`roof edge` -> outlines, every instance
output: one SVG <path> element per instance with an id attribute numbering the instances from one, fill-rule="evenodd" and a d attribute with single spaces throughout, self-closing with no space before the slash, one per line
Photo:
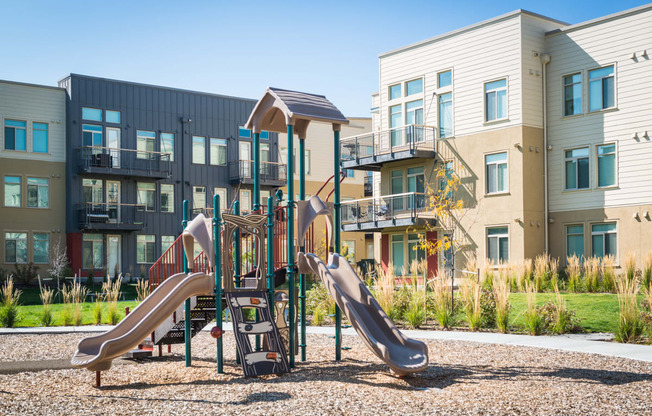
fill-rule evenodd
<path id="1" fill-rule="evenodd" d="M 652 9 L 652 3 L 625 10 L 589 20 L 551 31 L 545 33 L 545 36 L 568 32 L 599 24 L 644 12 Z"/>
<path id="2" fill-rule="evenodd" d="M 48 89 L 65 92 L 65 88 L 54 86 L 44 85 L 40 84 L 28 83 L 15 81 L 7 80 L 0 79 L 0 83 L 4 83 L 9 84 L 21 86 L 32 87 Z"/>

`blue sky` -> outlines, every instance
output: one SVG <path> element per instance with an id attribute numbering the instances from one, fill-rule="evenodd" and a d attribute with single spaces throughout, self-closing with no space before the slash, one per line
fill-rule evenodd
<path id="1" fill-rule="evenodd" d="M 296 1 L 96 1 L 58 1 L 0 0 L 0 15 L 4 16 L 0 31 L 4 46 L 0 58 L 0 79 L 51 85 L 70 72 L 259 99 L 267 86 L 324 94 L 348 116 L 369 116 L 370 94 L 378 89 L 378 54 L 390 50 L 521 8 L 571 23 L 577 23 L 645 4 L 641 1 L 622 0 L 618 1 L 476 1 L 328 1 L 324 2 Z"/>

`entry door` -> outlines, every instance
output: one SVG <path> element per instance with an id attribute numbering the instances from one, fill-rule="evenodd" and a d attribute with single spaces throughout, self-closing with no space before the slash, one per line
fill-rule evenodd
<path id="1" fill-rule="evenodd" d="M 119 181 L 107 181 L 106 194 L 107 209 L 109 217 L 109 222 L 116 223 L 120 222 L 120 183 Z"/>
<path id="2" fill-rule="evenodd" d="M 120 168 L 120 129 L 107 127 L 106 129 L 107 133 L 107 145 L 108 151 L 111 156 L 111 163 L 112 167 L 116 168 Z"/>
<path id="3" fill-rule="evenodd" d="M 117 271 L 118 275 L 121 271 L 121 236 L 117 235 L 107 235 L 107 263 L 108 273 L 113 277 L 111 278 L 116 278 L 115 272 Z"/>
<path id="4" fill-rule="evenodd" d="M 252 171 L 251 163 L 252 165 L 251 158 L 251 142 L 239 142 L 239 155 L 241 163 L 241 172 L 244 178 L 251 178 L 251 169 Z"/>

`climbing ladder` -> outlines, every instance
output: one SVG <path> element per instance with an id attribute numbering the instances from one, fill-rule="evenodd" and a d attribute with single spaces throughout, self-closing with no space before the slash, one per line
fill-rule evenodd
<path id="1" fill-rule="evenodd" d="M 258 291 L 240 290 L 226 293 L 227 303 L 233 319 L 233 328 L 238 348 L 238 352 L 245 376 L 255 376 L 286 373 L 290 371 L 286 352 L 277 327 L 273 319 L 268 299 L 269 295 L 267 291 Z M 252 337 L 258 335 L 265 335 L 267 349 L 256 351 L 252 346 Z M 245 309 L 257 310 L 259 318 L 258 322 L 247 320 Z"/>

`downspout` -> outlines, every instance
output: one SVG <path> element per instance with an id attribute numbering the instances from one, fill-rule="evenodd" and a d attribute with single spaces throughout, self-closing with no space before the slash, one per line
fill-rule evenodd
<path id="1" fill-rule="evenodd" d="M 542 95 L 543 107 L 543 142 L 544 172 L 543 176 L 544 186 L 544 253 L 549 254 L 549 230 L 548 187 L 548 139 L 547 116 L 547 64 L 549 64 L 551 60 L 551 55 L 545 53 L 541 55 L 543 83 L 543 91 Z"/>

